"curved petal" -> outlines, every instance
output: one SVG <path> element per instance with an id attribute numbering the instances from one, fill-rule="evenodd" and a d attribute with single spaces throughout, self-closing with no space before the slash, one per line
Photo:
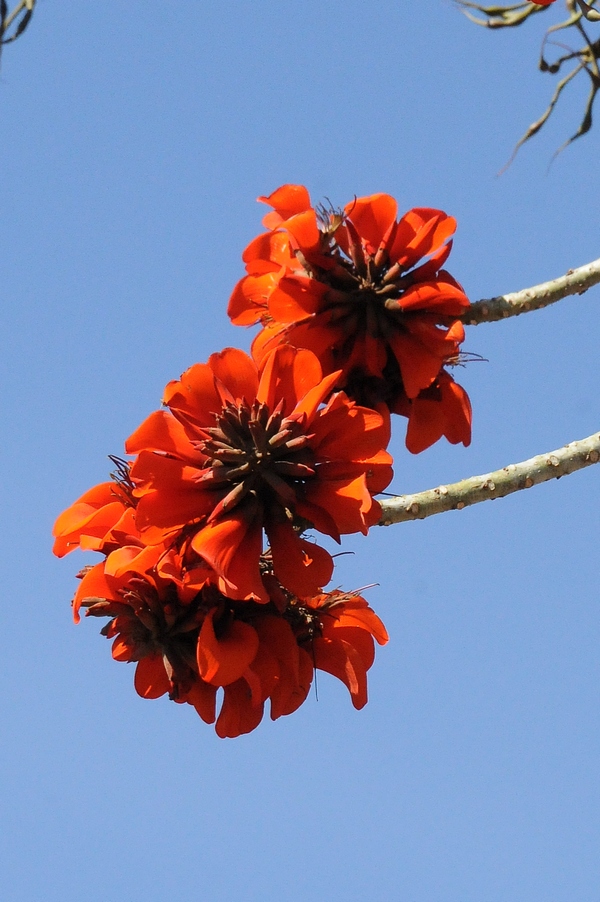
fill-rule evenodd
<path id="1" fill-rule="evenodd" d="M 214 723 L 216 715 L 216 696 L 217 688 L 197 678 L 192 684 L 190 688 L 177 699 L 178 701 L 185 702 L 193 706 L 198 714 L 205 723 L 210 724 Z"/>
<path id="2" fill-rule="evenodd" d="M 214 626 L 214 619 L 217 609 L 213 608 L 207 612 L 198 636 L 197 647 L 197 659 L 199 674 L 204 681 L 215 686 L 225 686 L 238 680 L 255 658 L 259 645 L 258 635 L 251 625 L 234 620 L 226 626 L 225 632 L 217 638 Z"/>
<path id="3" fill-rule="evenodd" d="M 297 673 L 280 661 L 280 677 L 271 695 L 271 710 L 270 715 L 272 720 L 276 720 L 281 716 L 291 714 L 301 706 L 306 699 L 312 683 L 314 668 L 311 656 L 305 649 L 298 647 L 298 669 Z"/>
<path id="4" fill-rule="evenodd" d="M 279 678 L 280 669 L 276 656 L 261 643 L 254 659 L 244 672 L 243 677 L 247 682 L 251 692 L 252 701 L 254 705 L 260 705 L 270 696 Z"/>
<path id="5" fill-rule="evenodd" d="M 264 708 L 263 704 L 253 705 L 249 686 L 243 678 L 234 683 L 225 687 L 224 692 L 224 699 L 215 728 L 217 735 L 221 738 L 233 738 L 252 731 L 257 727 L 262 719 Z"/>
<path id="6" fill-rule="evenodd" d="M 227 348 L 222 351 L 211 355 L 208 362 L 215 375 L 226 388 L 236 403 L 244 399 L 251 404 L 256 396 L 258 385 L 258 374 L 256 364 L 247 354 L 236 348 Z"/>
<path id="7" fill-rule="evenodd" d="M 274 213 L 267 213 L 263 219 L 263 224 L 268 228 L 275 228 L 283 221 L 296 214 L 310 209 L 311 205 L 309 192 L 304 185 L 286 184 L 277 189 L 268 196 L 261 196 L 257 198 L 258 201 L 274 207 Z"/>
<path id="8" fill-rule="evenodd" d="M 292 237 L 292 243 L 304 253 L 308 255 L 312 252 L 318 251 L 321 240 L 321 233 L 319 229 L 316 212 L 312 209 L 307 209 L 306 211 L 298 213 L 285 221 L 284 225 L 286 230 Z"/>
<path id="9" fill-rule="evenodd" d="M 322 637 L 317 637 L 312 642 L 312 649 L 316 668 L 327 672 L 344 682 L 350 692 L 353 706 L 358 709 L 363 708 L 367 701 L 367 685 L 366 668 L 360 655 L 350 644 L 341 639 L 336 641 Z"/>
<path id="10" fill-rule="evenodd" d="M 356 596 L 340 604 L 336 604 L 328 608 L 326 612 L 333 620 L 335 626 L 344 627 L 348 626 L 366 629 L 381 646 L 389 642 L 389 636 L 383 623 L 362 597 Z"/>
<path id="11" fill-rule="evenodd" d="M 242 599 L 253 597 L 262 602 L 270 600 L 260 579 L 259 562 L 262 549 L 262 524 L 259 512 L 245 511 L 241 504 L 228 517 L 205 526 L 196 533 L 191 542 L 192 547 L 216 572 L 226 582 L 228 595 L 233 598 Z"/>
<path id="12" fill-rule="evenodd" d="M 75 623 L 79 623 L 80 619 L 79 610 L 84 600 L 88 598 L 95 598 L 106 599 L 116 601 L 121 600 L 117 590 L 119 585 L 114 579 L 105 573 L 104 562 L 100 562 L 87 571 L 78 587 L 73 600 L 73 615 Z"/>
<path id="13" fill-rule="evenodd" d="M 330 461 L 338 459 L 348 461 L 366 461 L 386 448 L 390 438 L 390 425 L 389 416 L 383 416 L 380 412 L 357 405 L 350 401 L 344 393 L 340 392 L 333 397 L 328 405 L 311 424 L 311 432 L 314 436 L 311 444 L 318 461 Z"/>
<path id="14" fill-rule="evenodd" d="M 276 272 L 284 266 L 294 268 L 299 266 L 290 245 L 290 236 L 283 231 L 263 233 L 251 241 L 242 254 L 242 258 L 246 266 L 247 273 L 256 275 L 269 272 Z"/>
<path id="15" fill-rule="evenodd" d="M 267 525 L 266 531 L 271 548 L 274 570 L 281 584 L 293 594 L 300 597 L 310 596 L 319 592 L 322 587 L 328 584 L 332 577 L 334 564 L 331 556 L 325 549 L 300 537 L 289 522 Z"/>
<path id="16" fill-rule="evenodd" d="M 397 213 L 397 202 L 393 197 L 387 194 L 380 193 L 359 198 L 345 206 L 346 214 L 367 246 L 367 251 L 372 254 L 378 249 L 390 227 L 394 223 Z"/>
<path id="17" fill-rule="evenodd" d="M 427 350 L 418 339 L 408 333 L 396 333 L 391 340 L 391 345 L 401 371 L 404 388 L 408 398 L 416 398 L 421 391 L 429 387 L 437 377 L 443 364 L 443 359 Z"/>
<path id="18" fill-rule="evenodd" d="M 312 504 L 322 508 L 330 514 L 335 522 L 340 534 L 350 534 L 360 532 L 366 535 L 370 526 L 377 522 L 379 515 L 379 504 L 375 502 L 367 488 L 365 475 L 361 475 L 351 481 L 343 480 L 333 480 L 312 484 L 307 491 L 307 500 Z"/>
<path id="19" fill-rule="evenodd" d="M 323 632 L 322 633 L 323 637 L 328 638 L 335 642 L 343 640 L 355 650 L 359 655 L 367 671 L 372 666 L 375 656 L 374 640 L 369 631 L 357 626 L 344 626 L 324 620 Z"/>
<path id="20" fill-rule="evenodd" d="M 158 653 L 143 658 L 137 663 L 134 680 L 134 684 L 136 691 L 141 697 L 151 699 L 158 698 L 171 690 L 171 683 L 168 677 L 165 669 L 162 655 Z"/>
<path id="21" fill-rule="evenodd" d="M 289 416 L 294 412 L 299 400 L 303 398 L 307 392 L 321 382 L 322 374 L 320 363 L 314 354 L 308 350 L 294 348 L 289 345 L 280 345 L 268 354 L 263 361 L 260 368 L 260 380 L 256 399 L 265 403 L 271 411 L 275 409 L 280 401 L 284 401 L 283 416 Z"/>
<path id="22" fill-rule="evenodd" d="M 214 412 L 220 411 L 222 407 L 222 400 L 215 384 L 214 373 L 208 364 L 197 363 L 184 372 L 179 380 L 173 380 L 167 384 L 163 397 L 163 403 L 175 411 L 185 414 L 186 418 L 202 427 L 214 425 Z"/>
<path id="23" fill-rule="evenodd" d="M 54 527 L 56 538 L 53 547 L 53 553 L 58 557 L 62 557 L 78 546 L 88 550 L 101 550 L 105 539 L 112 529 L 118 524 L 126 509 L 122 501 L 113 496 L 113 501 L 99 508 L 94 508 L 87 504 L 76 504 L 60 515 Z"/>
<path id="24" fill-rule="evenodd" d="M 184 428 L 179 421 L 175 419 L 171 413 L 160 409 L 151 414 L 126 441 L 125 447 L 128 454 L 136 454 L 144 450 L 151 451 L 161 451 L 177 455 L 180 459 L 188 461 L 194 464 L 202 464 L 206 457 L 192 446 Z"/>
<path id="25" fill-rule="evenodd" d="M 238 282 L 230 297 L 227 312 L 230 319 L 234 325 L 243 326 L 252 325 L 260 321 L 263 316 L 268 313 L 268 300 L 278 281 L 277 275 L 273 273 L 258 275 L 247 275 Z"/>
<path id="26" fill-rule="evenodd" d="M 317 280 L 301 276 L 290 275 L 280 278 L 269 294 L 267 302 L 269 316 L 277 323 L 287 324 L 303 320 L 321 310 L 324 298 L 327 292 L 327 287 Z"/>
<path id="27" fill-rule="evenodd" d="M 410 286 L 403 294 L 398 301 L 398 306 L 404 311 L 415 310 L 422 310 L 428 312 L 433 312 L 447 316 L 459 316 L 470 306 L 469 300 L 460 286 L 443 278 L 438 278 L 429 282 L 420 282 Z"/>

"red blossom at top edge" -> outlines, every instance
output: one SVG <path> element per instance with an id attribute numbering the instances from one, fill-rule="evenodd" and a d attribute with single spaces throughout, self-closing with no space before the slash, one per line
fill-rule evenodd
<path id="1" fill-rule="evenodd" d="M 458 406 L 446 403 L 449 394 L 438 387 L 452 379 L 443 368 L 458 359 L 465 331 L 459 318 L 470 304 L 462 288 L 443 267 L 451 249 L 456 220 L 436 208 L 415 208 L 397 219 L 397 202 L 387 193 L 358 198 L 341 210 L 312 206 L 305 186 L 286 185 L 260 200 L 275 208 L 262 221 L 271 231 L 257 237 L 245 250 L 243 257 L 248 274 L 237 284 L 229 303 L 229 316 L 236 325 L 262 324 L 262 330 L 254 340 L 252 354 L 259 363 L 272 349 L 284 343 L 314 351 L 327 375 L 339 370 L 337 386 L 361 404 L 374 407 L 383 401 L 391 411 L 410 416 L 409 431 L 419 439 L 408 444 L 410 449 L 427 447 L 444 434 L 450 441 L 469 444 L 471 431 L 470 407 L 464 390 L 457 386 L 465 402 Z M 415 403 L 423 393 L 441 409 L 434 419 L 439 430 L 431 430 L 432 419 L 423 422 L 421 405 Z"/>

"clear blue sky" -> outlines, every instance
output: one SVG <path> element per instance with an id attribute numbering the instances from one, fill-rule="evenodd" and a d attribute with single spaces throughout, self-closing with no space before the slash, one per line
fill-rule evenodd
<path id="1" fill-rule="evenodd" d="M 340 559 L 338 577 L 348 589 L 377 581 L 368 596 L 392 635 L 369 674 L 370 704 L 356 713 L 343 686 L 323 673 L 318 690 L 297 713 L 234 741 L 222 741 L 188 708 L 135 696 L 132 666 L 114 663 L 96 621 L 72 625 L 69 603 L 84 555 L 52 559 L 50 533 L 54 517 L 88 487 L 106 478 L 109 453 L 121 454 L 123 440 L 159 402 L 164 383 L 227 344 L 249 345 L 250 334 L 228 325 L 224 305 L 242 271 L 240 251 L 260 229 L 261 208 L 254 199 L 285 182 L 305 182 L 313 195 L 342 205 L 354 196 L 385 190 L 404 208 L 434 205 L 458 217 L 459 229 L 449 266 L 473 300 L 534 284 L 598 257 L 598 128 L 547 167 L 553 151 L 576 127 L 587 84 L 575 85 L 546 130 L 526 147 L 503 178 L 495 178 L 519 135 L 544 108 L 554 83 L 535 69 L 544 24 L 560 17 L 554 8 L 513 33 L 489 33 L 468 23 L 450 2 L 413 0 L 277 3 L 138 0 L 132 3 L 39 3 L 28 33 L 4 50 L 0 75 L 0 275 L 3 493 L 2 818 L 0 896 L 8 902 L 197 902 L 389 902 L 595 902 L 600 891 L 600 621 L 597 560 L 597 467 L 496 503 L 373 532 L 344 543 L 356 553 Z M 539 313 L 469 330 L 465 348 L 489 359 L 457 372 L 474 403 L 472 448 L 439 445 L 415 459 L 403 450 L 400 420 L 394 442 L 396 492 L 412 491 L 482 472 L 549 450 L 598 430 L 599 289 Z"/>

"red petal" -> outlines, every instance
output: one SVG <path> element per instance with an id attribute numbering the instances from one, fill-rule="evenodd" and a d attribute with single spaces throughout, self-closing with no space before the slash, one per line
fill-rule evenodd
<path id="1" fill-rule="evenodd" d="M 419 340 L 410 334 L 402 333 L 396 333 L 391 339 L 390 343 L 401 370 L 402 378 L 405 391 L 409 398 L 414 398 L 424 389 L 429 387 L 438 375 L 443 363 L 443 359 L 427 350 Z"/>
<path id="2" fill-rule="evenodd" d="M 299 537 L 290 523 L 268 525 L 266 532 L 270 542 L 273 559 L 274 570 L 283 586 L 295 595 L 302 597 L 315 594 L 331 580 L 333 572 L 333 560 L 328 552 L 319 546 Z"/>
<path id="3" fill-rule="evenodd" d="M 227 593 L 231 598 L 244 599 L 252 596 L 265 603 L 269 600 L 261 580 L 259 570 L 259 561 L 262 550 L 262 523 L 259 515 L 253 516 L 250 510 L 245 517 L 243 507 L 239 506 L 232 514 L 225 519 L 209 524 L 198 531 L 192 540 L 192 547 L 216 572 L 227 584 Z"/>
<path id="4" fill-rule="evenodd" d="M 221 738 L 234 738 L 240 735 L 250 732 L 257 727 L 262 719 L 264 707 L 263 705 L 253 705 L 250 689 L 245 680 L 241 679 L 225 688 L 223 704 L 215 728 L 217 735 Z"/>
<path id="5" fill-rule="evenodd" d="M 180 701 L 188 703 L 193 706 L 198 714 L 205 723 L 210 724 L 214 723 L 216 714 L 216 687 L 210 685 L 201 680 L 195 680 L 189 690 L 181 696 Z"/>
<path id="6" fill-rule="evenodd" d="M 227 348 L 222 351 L 211 355 L 208 362 L 215 375 L 226 388 L 236 404 L 244 398 L 250 405 L 256 396 L 258 385 L 258 374 L 256 364 L 247 354 L 237 348 Z"/>
<path id="7" fill-rule="evenodd" d="M 83 601 L 87 598 L 101 598 L 115 601 L 122 600 L 117 590 L 119 586 L 118 582 L 113 578 L 106 575 L 104 568 L 104 562 L 100 562 L 94 566 L 86 573 L 78 587 L 73 602 L 73 615 L 75 623 L 79 623 L 80 619 L 79 610 Z"/>
<path id="8" fill-rule="evenodd" d="M 368 252 L 374 254 L 380 245 L 389 228 L 395 220 L 397 212 L 397 204 L 394 198 L 387 194 L 379 193 L 370 196 L 359 198 L 344 207 L 346 213 L 362 239 L 366 242 Z"/>
<path id="9" fill-rule="evenodd" d="M 367 702 L 367 687 L 366 668 L 360 655 L 350 644 L 341 639 L 336 641 L 318 636 L 312 642 L 312 648 L 316 668 L 328 672 L 342 681 L 350 691 L 353 705 L 358 709 L 362 708 Z"/>
<path id="10" fill-rule="evenodd" d="M 269 649 L 260 644 L 256 655 L 251 664 L 244 672 L 243 676 L 250 688 L 253 705 L 261 705 L 270 696 L 279 678 L 280 669 L 277 659 Z"/>
<path id="11" fill-rule="evenodd" d="M 270 232 L 264 233 L 256 237 L 246 248 L 242 255 L 248 273 L 257 274 L 279 271 L 282 266 L 294 267 L 299 265 L 290 247 L 290 236 L 281 230 L 280 232 Z"/>
<path id="12" fill-rule="evenodd" d="M 172 410 L 181 412 L 194 422 L 201 426 L 214 426 L 214 412 L 219 412 L 222 407 L 221 397 L 216 388 L 214 374 L 209 365 L 200 363 L 194 365 L 184 372 L 179 380 L 171 381 L 166 387 L 163 398 L 163 403 L 169 406 Z"/>
<path id="13" fill-rule="evenodd" d="M 217 686 L 224 686 L 237 681 L 255 658 L 259 646 L 258 635 L 251 625 L 235 620 L 228 625 L 224 634 L 217 639 L 215 633 L 213 620 L 217 609 L 212 609 L 206 615 L 198 636 L 197 649 L 197 660 L 200 677 L 208 683 Z"/>
<path id="14" fill-rule="evenodd" d="M 298 213 L 308 210 L 311 206 L 309 193 L 305 186 L 291 184 L 287 184 L 278 188 L 268 196 L 259 196 L 258 201 L 274 207 L 275 213 L 266 214 L 262 223 L 268 228 L 276 228 L 279 223 Z"/>
<path id="15" fill-rule="evenodd" d="M 301 276 L 292 276 L 281 277 L 268 296 L 268 312 L 272 319 L 278 323 L 287 324 L 301 320 L 320 311 L 328 287 L 316 280 Z"/>
<path id="16" fill-rule="evenodd" d="M 128 454 L 135 454 L 144 450 L 156 450 L 174 454 L 183 460 L 198 464 L 205 460 L 204 455 L 193 447 L 182 425 L 169 412 L 161 410 L 151 414 L 126 441 L 125 447 Z"/>
<path id="17" fill-rule="evenodd" d="M 143 658 L 137 663 L 134 680 L 134 685 L 137 692 L 141 697 L 150 699 L 157 698 L 170 691 L 171 687 L 171 683 L 167 675 L 164 665 L 162 655 L 157 653 Z"/>
<path id="18" fill-rule="evenodd" d="M 311 656 L 305 649 L 297 647 L 298 651 L 298 673 L 294 672 L 290 667 L 286 667 L 284 663 L 280 662 L 280 678 L 271 695 L 271 719 L 274 720 L 281 716 L 290 714 L 297 710 L 307 697 L 313 678 L 314 668 Z"/>
<path id="19" fill-rule="evenodd" d="M 267 303 L 270 295 L 277 284 L 278 278 L 277 274 L 268 273 L 263 275 L 249 275 L 240 280 L 235 287 L 229 301 L 227 313 L 234 325 L 252 325 L 260 320 L 268 311 Z"/>
<path id="20" fill-rule="evenodd" d="M 318 359 L 310 351 L 294 348 L 288 345 L 279 345 L 262 362 L 260 372 L 260 381 L 257 393 L 257 400 L 264 402 L 272 411 L 282 399 L 285 403 L 283 412 L 285 416 L 291 415 L 299 401 L 308 391 L 321 382 L 322 372 Z"/>
<path id="21" fill-rule="evenodd" d="M 311 208 L 303 212 L 298 213 L 285 221 L 285 228 L 292 237 L 292 244 L 306 254 L 310 256 L 311 251 L 317 251 L 320 245 L 321 237 L 321 233 L 318 227 L 316 212 Z"/>

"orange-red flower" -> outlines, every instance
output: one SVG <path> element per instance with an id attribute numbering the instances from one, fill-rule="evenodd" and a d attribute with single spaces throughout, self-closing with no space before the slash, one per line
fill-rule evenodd
<path id="1" fill-rule="evenodd" d="M 372 406 L 383 400 L 393 412 L 401 412 L 442 377 L 445 365 L 456 359 L 465 332 L 460 317 L 470 305 L 463 289 L 443 267 L 451 249 L 456 220 L 437 209 L 415 208 L 397 220 L 397 203 L 390 195 L 378 194 L 353 200 L 341 211 L 312 206 L 304 186 L 284 185 L 267 198 L 258 198 L 274 208 L 262 221 L 270 231 L 257 237 L 244 252 L 247 274 L 235 288 L 229 303 L 229 314 L 234 324 L 245 325 L 260 322 L 263 328 L 253 343 L 253 355 L 258 361 L 282 342 L 314 351 L 327 375 L 340 370 L 336 385 L 360 403 Z M 448 430 L 467 445 L 470 440 L 470 418 L 467 428 Z M 417 444 L 424 445 L 424 433 Z"/>
<path id="2" fill-rule="evenodd" d="M 128 465 L 117 458 L 110 458 L 118 465 L 112 481 L 99 484 L 85 493 L 57 518 L 53 528 L 54 543 L 53 552 L 57 557 L 62 557 L 77 547 L 82 549 L 106 552 L 119 545 L 119 537 L 135 529 L 133 521 L 133 512 L 134 500 L 131 495 L 131 486 L 128 482 Z"/>
<path id="3" fill-rule="evenodd" d="M 317 358 L 310 351 L 281 346 L 265 356 L 259 368 L 244 352 L 230 348 L 211 356 L 207 364 L 197 364 L 166 388 L 164 402 L 168 409 L 153 413 L 126 442 L 127 452 L 137 455 L 130 471 L 137 505 L 134 518 L 144 544 L 187 547 L 216 571 L 222 591 L 231 598 L 269 601 L 261 578 L 260 559 L 266 532 L 278 581 L 297 596 L 313 596 L 331 577 L 333 562 L 327 551 L 299 536 L 303 521 L 339 541 L 341 533 L 364 532 L 380 518 L 380 507 L 372 496 L 387 487 L 392 475 L 390 455 L 384 450 L 389 438 L 389 421 L 377 412 L 359 406 L 342 393 L 330 394 L 339 374 L 335 372 L 324 378 Z"/>
<path id="4" fill-rule="evenodd" d="M 384 626 L 361 596 L 337 591 L 305 599 L 294 597 L 278 583 L 268 558 L 264 561 L 265 583 L 270 589 L 269 604 L 231 601 L 208 582 L 198 591 L 182 590 L 181 585 L 152 573 L 126 572 L 117 577 L 106 572 L 105 561 L 86 571 L 73 602 L 76 621 L 83 606 L 87 615 L 111 618 L 101 633 L 113 640 L 112 655 L 118 661 L 136 662 L 134 686 L 140 696 L 153 699 L 168 694 L 176 702 L 191 704 L 206 723 L 215 722 L 218 689 L 224 693 L 215 728 L 219 737 L 234 737 L 252 730 L 261 722 L 266 701 L 270 699 L 271 719 L 294 712 L 304 701 L 311 685 L 315 667 L 333 674 L 348 686 L 354 706 L 361 709 L 367 700 L 367 672 L 374 659 L 374 640 L 383 645 L 389 639 Z"/>

